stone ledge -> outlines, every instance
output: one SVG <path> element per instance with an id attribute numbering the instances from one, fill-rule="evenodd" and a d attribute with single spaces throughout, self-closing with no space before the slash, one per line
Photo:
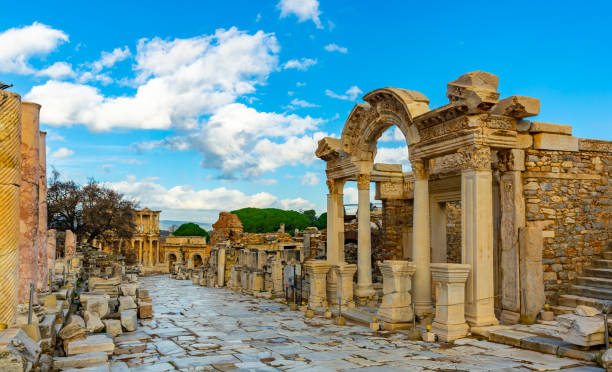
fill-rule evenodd
<path id="1" fill-rule="evenodd" d="M 579 141 L 578 137 L 569 136 L 567 135 L 547 133 L 537 133 L 532 136 L 534 140 L 533 145 L 534 149 L 551 150 L 578 152 L 579 150 Z"/>
<path id="2" fill-rule="evenodd" d="M 602 176 L 594 174 L 578 174 L 568 173 L 546 172 L 532 171 L 528 171 L 523 173 L 524 179 L 531 178 L 541 178 L 564 179 L 572 179 L 577 180 L 575 179 L 590 180 L 600 180 Z"/>

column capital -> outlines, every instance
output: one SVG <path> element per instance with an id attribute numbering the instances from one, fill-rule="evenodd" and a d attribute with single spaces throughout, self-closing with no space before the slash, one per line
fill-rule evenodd
<path id="1" fill-rule="evenodd" d="M 420 159 L 411 162 L 412 169 L 416 180 L 424 180 L 428 179 L 429 174 L 429 171 L 425 161 Z"/>
<path id="2" fill-rule="evenodd" d="M 461 155 L 461 166 L 462 170 L 491 170 L 491 152 L 489 147 L 474 145 L 459 149 L 457 153 Z"/>
<path id="3" fill-rule="evenodd" d="M 343 179 L 328 179 L 326 183 L 327 183 L 328 189 L 330 194 L 340 194 L 343 192 L 343 188 L 346 181 Z"/>
<path id="4" fill-rule="evenodd" d="M 370 175 L 365 173 L 362 173 L 357 175 L 357 179 L 358 187 L 359 190 L 369 190 L 370 188 Z"/>
<path id="5" fill-rule="evenodd" d="M 431 263 L 430 266 L 433 281 L 444 283 L 465 283 L 469 274 L 471 270 L 471 264 L 438 263 Z"/>

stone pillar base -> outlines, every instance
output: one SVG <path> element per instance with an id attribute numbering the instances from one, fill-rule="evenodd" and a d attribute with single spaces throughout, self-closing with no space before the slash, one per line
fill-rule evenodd
<path id="1" fill-rule="evenodd" d="M 467 336 L 469 328 L 466 323 L 458 324 L 444 324 L 434 321 L 432 324 L 432 332 L 438 336 L 439 341 L 446 342 L 453 341 Z"/>
<path id="2" fill-rule="evenodd" d="M 506 325 L 511 325 L 518 324 L 520 319 L 520 313 L 507 310 L 502 310 L 501 315 L 500 323 Z"/>
<path id="3" fill-rule="evenodd" d="M 412 308 L 412 298 L 410 293 L 411 287 L 411 277 L 414 273 L 416 269 L 414 263 L 406 261 L 396 260 L 387 260 L 379 265 L 383 276 L 383 296 L 381 305 L 377 313 L 377 317 L 386 323 L 407 323 L 412 321 L 414 316 Z"/>
<path id="4" fill-rule="evenodd" d="M 374 290 L 372 282 L 368 284 L 357 284 L 357 285 L 355 289 L 355 293 L 356 297 L 363 298 L 367 298 L 375 295 L 376 291 Z"/>
<path id="5" fill-rule="evenodd" d="M 310 277 L 310 287 L 308 303 L 308 308 L 313 309 L 323 306 L 326 302 L 326 278 L 331 265 L 327 261 L 317 260 L 307 261 L 303 266 Z"/>

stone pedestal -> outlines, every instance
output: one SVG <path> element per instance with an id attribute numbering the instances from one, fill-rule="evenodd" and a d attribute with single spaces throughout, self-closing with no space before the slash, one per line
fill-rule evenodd
<path id="1" fill-rule="evenodd" d="M 283 268 L 281 260 L 278 258 L 273 258 L 271 262 L 271 274 L 272 290 L 271 288 L 272 295 L 282 297 L 284 293 L 283 284 Z"/>
<path id="2" fill-rule="evenodd" d="M 231 269 L 231 289 L 239 289 L 241 286 L 241 274 L 242 266 L 240 265 L 233 265 Z"/>
<path id="3" fill-rule="evenodd" d="M 433 281 L 437 283 L 436 288 L 436 311 L 434 320 L 432 326 L 432 332 L 438 335 L 439 341 L 449 342 L 466 336 L 468 332 L 468 324 L 466 323 L 464 311 L 465 301 L 465 283 L 470 272 L 470 265 L 464 264 L 436 263 L 430 265 Z"/>
<path id="4" fill-rule="evenodd" d="M 358 267 L 354 264 L 340 263 L 342 264 L 333 265 L 332 268 L 337 279 L 337 292 L 333 295 L 335 298 L 334 302 L 328 295 L 328 301 L 333 304 L 338 304 L 338 300 L 343 306 L 347 306 L 353 300 L 354 293 L 353 279 Z"/>
<path id="5" fill-rule="evenodd" d="M 331 265 L 327 261 L 317 260 L 310 260 L 303 265 L 310 278 L 309 299 L 308 308 L 313 309 L 323 306 L 324 301 L 326 301 L 326 277 Z"/>
<path id="6" fill-rule="evenodd" d="M 38 231 L 39 221 L 39 198 L 40 164 L 39 146 L 40 142 L 39 125 L 39 117 L 40 105 L 30 102 L 22 102 L 21 109 L 22 128 L 21 143 L 21 176 L 20 199 L 20 229 L 19 252 L 19 290 L 18 303 L 25 303 L 28 299 L 30 284 L 38 285 L 38 273 L 39 241 Z"/>
<path id="7" fill-rule="evenodd" d="M 396 324 L 399 323 L 407 323 L 412 321 L 414 316 L 412 308 L 412 300 L 410 292 L 411 288 L 411 278 L 417 269 L 413 262 L 396 260 L 386 260 L 379 265 L 383 278 L 383 296 L 381 305 L 377 313 L 377 317 L 386 323 Z"/>
<path id="8" fill-rule="evenodd" d="M 251 277 L 252 279 L 252 284 L 251 288 L 250 288 L 253 294 L 257 293 L 263 290 L 264 288 L 264 273 L 262 272 L 253 272 Z"/>

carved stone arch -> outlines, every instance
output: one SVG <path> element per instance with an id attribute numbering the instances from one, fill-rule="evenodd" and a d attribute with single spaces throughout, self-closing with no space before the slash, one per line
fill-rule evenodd
<path id="1" fill-rule="evenodd" d="M 342 134 L 342 147 L 345 153 L 351 154 L 353 161 L 373 161 L 376 154 L 377 141 L 388 128 L 394 125 L 398 127 L 405 137 L 407 146 L 417 143 L 420 139 L 418 130 L 413 123 L 413 118 L 430 110 L 428 106 L 429 100 L 419 92 L 396 88 L 382 88 L 372 91 L 364 96 L 365 103 L 355 105 L 346 122 Z"/>

